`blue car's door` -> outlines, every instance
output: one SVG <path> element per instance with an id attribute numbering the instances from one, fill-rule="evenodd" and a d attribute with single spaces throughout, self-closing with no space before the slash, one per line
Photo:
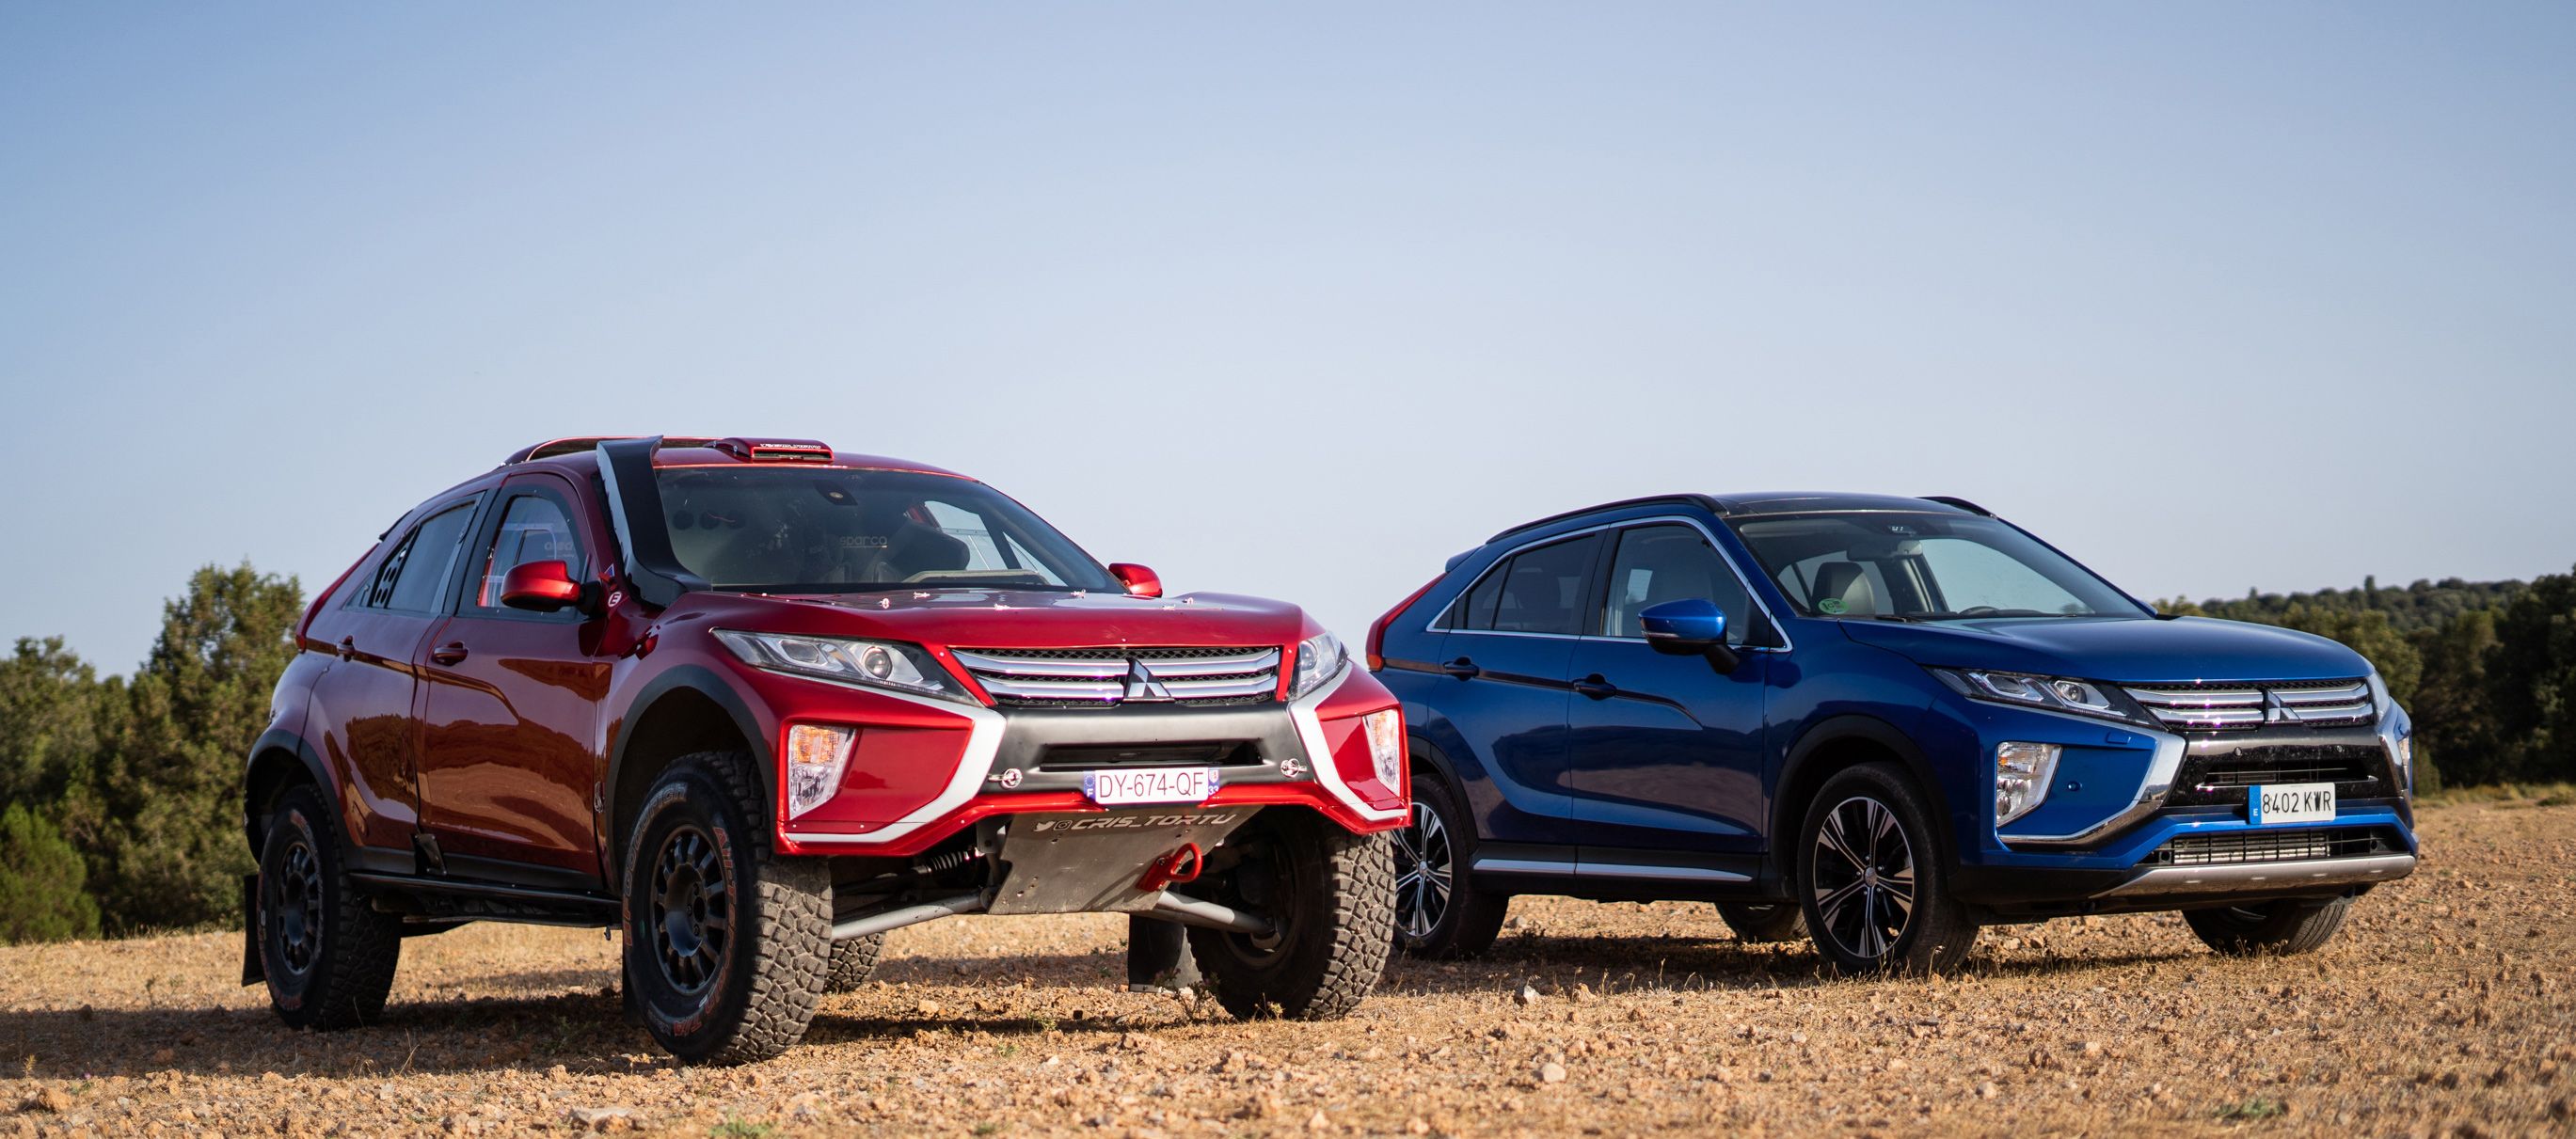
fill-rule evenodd
<path id="1" fill-rule="evenodd" d="M 1577 843 L 1581 839 L 1572 823 L 1565 740 L 1568 689 L 1565 671 L 1588 596 L 1600 535 L 1593 533 L 1520 551 L 1498 563 L 1448 613 L 1443 665 L 1458 682 L 1444 685 L 1435 703 L 1469 748 L 1488 779 L 1468 784 L 1483 838 L 1506 843 Z"/>
<path id="2" fill-rule="evenodd" d="M 1714 601 L 1727 614 L 1729 643 L 1741 646 L 1751 625 L 1746 587 L 1704 533 L 1688 523 L 1658 522 L 1617 531 L 1596 623 L 1571 653 L 1568 749 L 1573 817 L 1586 823 L 1585 846 L 1754 854 L 1762 849 L 1762 744 L 1769 654 L 1745 651 L 1733 671 L 1721 674 L 1706 657 L 1664 655 L 1642 640 L 1635 614 L 1650 605 L 1689 597 Z"/>

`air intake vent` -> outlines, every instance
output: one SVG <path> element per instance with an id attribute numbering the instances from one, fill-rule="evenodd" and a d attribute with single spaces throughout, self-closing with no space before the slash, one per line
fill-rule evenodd
<path id="1" fill-rule="evenodd" d="M 2367 680 L 2214 683 L 2140 684 L 2124 685 L 2125 691 L 2169 727 L 2185 730 L 2231 730 L 2260 728 L 2268 724 L 2297 724 L 2315 727 L 2344 726 L 2374 722 L 2376 712 Z"/>
<path id="2" fill-rule="evenodd" d="M 1257 703 L 1274 699 L 1282 653 L 1279 648 L 1201 647 L 1106 647 L 1071 649 L 954 649 L 953 656 L 1004 706 L 1107 708 L 1130 702 L 1194 705 Z"/>
<path id="3" fill-rule="evenodd" d="M 2141 863 L 2145 865 L 2197 866 L 2266 863 L 2364 856 L 2397 852 L 2372 828 L 2347 827 L 2293 830 L 2249 830 L 2178 836 L 2152 852 Z"/>

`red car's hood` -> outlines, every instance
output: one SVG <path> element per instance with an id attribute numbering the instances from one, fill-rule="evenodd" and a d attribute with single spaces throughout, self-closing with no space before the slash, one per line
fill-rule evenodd
<path id="1" fill-rule="evenodd" d="M 714 626 L 760 631 L 873 637 L 968 648 L 1060 648 L 1106 646 L 1289 646 L 1322 631 L 1298 606 L 1263 598 L 1207 593 L 1150 599 L 1110 593 L 1077 594 L 983 589 L 950 589 L 794 596 L 691 593 L 673 605 L 670 620 L 702 620 Z"/>

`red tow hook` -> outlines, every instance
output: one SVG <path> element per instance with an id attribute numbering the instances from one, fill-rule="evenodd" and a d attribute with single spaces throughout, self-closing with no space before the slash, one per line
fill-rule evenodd
<path id="1" fill-rule="evenodd" d="M 1137 890 L 1147 892 L 1159 891 L 1170 884 L 1194 882 L 1203 868 L 1203 853 L 1195 843 L 1187 843 L 1152 862 L 1137 882 Z M 1182 869 L 1185 865 L 1188 871 L 1184 874 Z"/>

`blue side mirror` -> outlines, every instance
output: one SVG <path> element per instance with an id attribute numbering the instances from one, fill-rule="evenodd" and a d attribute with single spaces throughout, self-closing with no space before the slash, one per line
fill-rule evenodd
<path id="1" fill-rule="evenodd" d="M 1726 615 L 1716 604 L 1706 599 L 1684 598 L 1655 604 L 1640 611 L 1638 615 L 1641 631 L 1645 638 L 1659 647 L 1680 653 L 1696 653 L 1725 643 Z"/>

